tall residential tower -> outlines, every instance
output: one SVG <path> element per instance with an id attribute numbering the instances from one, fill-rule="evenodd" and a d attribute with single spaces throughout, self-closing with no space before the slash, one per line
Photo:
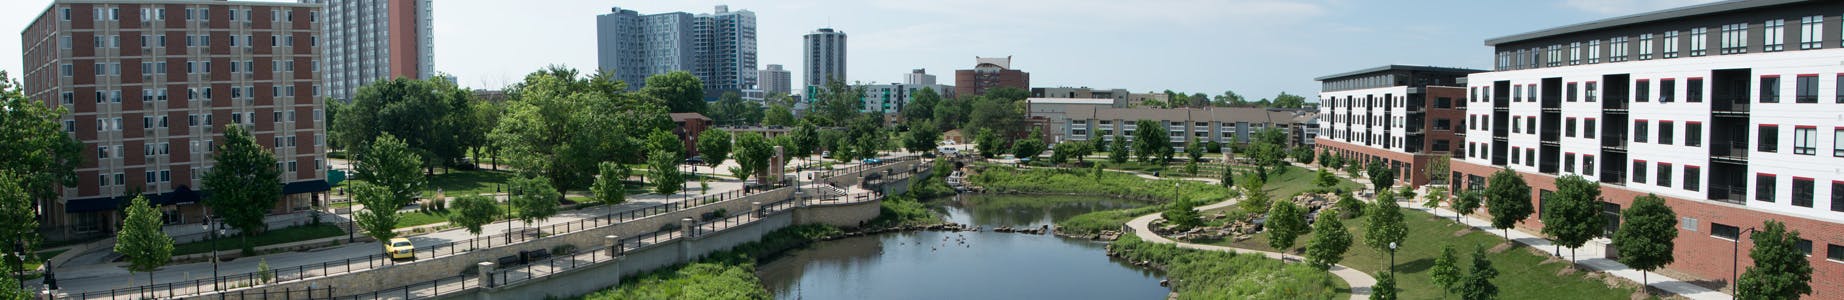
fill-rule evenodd
<path id="1" fill-rule="evenodd" d="M 432 22 L 432 0 L 299 0 L 299 2 L 324 5 L 326 21 L 316 24 L 324 51 L 324 79 L 329 97 L 350 101 L 359 88 L 373 81 L 397 78 L 427 79 L 434 76 Z"/>
<path id="2" fill-rule="evenodd" d="M 809 87 L 824 86 L 829 81 L 835 80 L 848 83 L 846 73 L 847 59 L 847 37 L 846 33 L 829 28 L 820 28 L 804 36 L 804 66 L 803 77 L 804 85 Z"/>
<path id="3" fill-rule="evenodd" d="M 784 69 L 782 65 L 778 64 L 767 64 L 766 69 L 758 71 L 759 86 L 760 90 L 766 94 L 779 93 L 786 94 L 791 93 L 791 72 Z"/>
<path id="4" fill-rule="evenodd" d="M 643 87 L 648 76 L 676 71 L 688 71 L 703 81 L 707 98 L 713 99 L 725 91 L 739 91 L 757 87 L 757 64 L 756 19 L 754 13 L 748 10 L 730 11 L 727 6 L 718 5 L 713 13 L 693 15 L 683 12 L 642 15 L 635 11 L 614 7 L 610 13 L 597 16 L 598 69 L 602 71 L 614 72 L 616 78 L 627 83 L 632 90 Z"/>

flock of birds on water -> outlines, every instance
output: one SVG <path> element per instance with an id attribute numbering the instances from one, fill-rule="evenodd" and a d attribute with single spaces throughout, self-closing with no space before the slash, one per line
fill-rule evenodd
<path id="1" fill-rule="evenodd" d="M 944 236 L 940 243 L 931 246 L 931 253 L 936 252 L 944 248 L 948 248 L 951 246 L 960 246 L 964 248 L 971 248 L 971 244 L 969 243 L 965 234 L 963 233 L 956 233 L 952 236 Z M 899 245 L 907 245 L 909 242 L 904 241 L 899 243 Z M 879 254 L 883 254 L 883 250 L 879 248 Z M 917 242 L 917 245 L 922 245 L 922 242 Z M 951 241 L 954 245 L 949 245 Z"/>

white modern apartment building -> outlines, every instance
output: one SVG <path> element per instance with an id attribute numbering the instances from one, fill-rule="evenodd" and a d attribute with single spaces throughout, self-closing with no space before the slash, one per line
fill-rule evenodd
<path id="1" fill-rule="evenodd" d="M 931 89 L 943 99 L 949 99 L 955 96 L 953 86 L 939 85 L 893 84 L 872 84 L 859 86 L 865 90 L 862 100 L 861 112 L 879 112 L 885 114 L 898 114 L 914 98 L 915 94 L 925 89 Z"/>
<path id="2" fill-rule="evenodd" d="M 321 41 L 309 41 L 324 47 L 324 67 L 323 73 L 327 96 L 349 102 L 359 88 L 376 80 L 398 78 L 428 79 L 434 75 L 433 50 L 432 0 L 298 0 L 303 3 L 324 5 L 325 20 L 317 23 Z"/>
<path id="3" fill-rule="evenodd" d="M 1365 164 L 1375 161 L 1398 171 L 1398 179 L 1403 183 L 1417 185 L 1429 183 L 1429 177 L 1423 171 L 1431 160 L 1441 159 L 1441 155 L 1451 155 L 1460 148 L 1465 106 L 1465 77 L 1481 70 L 1421 66 L 1387 65 L 1315 78 L 1322 84 L 1317 110 L 1323 120 L 1319 128 L 1325 133 L 1314 144 L 1321 151 L 1337 154 Z"/>
<path id="4" fill-rule="evenodd" d="M 1844 227 L 1844 88 L 1844 19 L 1844 1 L 1754 0 L 1716 2 L 1560 27 L 1486 40 L 1497 51 L 1495 70 L 1468 76 L 1464 153 L 1453 162 L 1454 177 L 1467 188 L 1481 187 L 1492 172 L 1508 167 L 1523 174 L 1533 187 L 1539 213 L 1558 176 L 1575 174 L 1601 183 L 1609 217 L 1618 222 L 1617 210 L 1630 205 L 1634 197 L 1651 193 L 1664 197 L 1680 217 L 1674 270 L 1711 280 L 1731 283 L 1732 276 L 1749 265 L 1750 242 L 1743 231 L 1760 228 L 1765 220 L 1777 220 L 1802 233 L 1800 247 L 1812 255 L 1814 299 L 1844 299 Z M 1534 217 L 1523 225 L 1542 227 Z"/>

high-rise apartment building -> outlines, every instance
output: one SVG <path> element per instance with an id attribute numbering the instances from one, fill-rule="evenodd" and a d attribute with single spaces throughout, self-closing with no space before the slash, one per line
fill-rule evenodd
<path id="1" fill-rule="evenodd" d="M 1663 197 L 1676 213 L 1675 262 L 1665 268 L 1703 280 L 1728 283 L 1753 263 L 1748 255 L 1753 244 L 1747 232 L 1773 219 L 1802 234 L 1797 244 L 1813 268 L 1811 299 L 1844 299 L 1844 247 L 1844 197 L 1844 177 L 1835 166 L 1844 164 L 1844 90 L 1844 42 L 1839 31 L 1844 1 L 1756 0 L 1715 2 L 1558 27 L 1485 40 L 1496 52 L 1493 71 L 1467 75 L 1463 121 L 1455 118 L 1453 129 L 1465 132 L 1450 168 L 1455 189 L 1482 189 L 1492 173 L 1508 168 L 1520 174 L 1533 189 L 1529 197 L 1540 216 L 1560 176 L 1576 175 L 1599 183 L 1609 232 L 1623 225 L 1617 212 L 1632 205 L 1635 197 L 1651 194 Z M 1546 225 L 1534 217 L 1519 223 L 1533 230 Z M 1831 153 L 1818 151 L 1831 144 Z"/>
<path id="2" fill-rule="evenodd" d="M 829 28 L 820 28 L 804 36 L 804 65 L 803 79 L 805 86 L 813 87 L 826 85 L 828 81 L 838 81 L 850 83 L 847 79 L 847 37 L 846 33 Z"/>
<path id="3" fill-rule="evenodd" d="M 326 92 L 330 97 L 349 102 L 359 88 L 374 81 L 395 78 L 427 79 L 434 76 L 433 49 L 432 0 L 299 0 L 299 2 L 323 5 L 326 20 L 316 24 L 324 51 L 323 72 Z"/>
<path id="4" fill-rule="evenodd" d="M 937 76 L 929 74 L 927 74 L 926 69 L 913 69 L 912 72 L 905 75 L 905 84 L 926 85 L 932 85 L 937 84 Z"/>
<path id="5" fill-rule="evenodd" d="M 68 110 L 62 121 L 64 130 L 81 142 L 83 161 L 76 169 L 78 184 L 61 190 L 61 198 L 39 202 L 41 223 L 51 240 L 109 235 L 122 217 L 117 210 L 136 192 L 145 194 L 165 212 L 166 223 L 199 222 L 207 217 L 201 203 L 202 176 L 213 167 L 212 155 L 227 126 L 244 126 L 252 131 L 259 144 L 274 151 L 285 196 L 275 204 L 274 213 L 310 208 L 328 188 L 323 149 L 325 133 L 318 61 L 319 22 L 328 22 L 318 4 L 230 1 L 62 0 L 53 2 L 22 33 L 25 90 L 31 98 Z"/>
<path id="6" fill-rule="evenodd" d="M 1397 171 L 1397 181 L 1417 186 L 1430 183 L 1425 171 L 1430 160 L 1460 156 L 1466 103 L 1465 79 L 1468 74 L 1483 72 L 1479 70 L 1418 66 L 1390 65 L 1324 76 L 1314 79 L 1322 83 L 1318 109 L 1324 134 L 1314 144 L 1326 151 L 1366 162 L 1376 160 Z"/>
<path id="7" fill-rule="evenodd" d="M 1000 58 L 992 58 L 976 57 L 976 64 L 974 69 L 956 70 L 956 85 L 958 95 L 974 96 L 981 95 L 991 88 L 1007 87 L 1025 90 L 1029 89 L 1029 73 L 1011 68 L 1011 56 Z"/>
<path id="8" fill-rule="evenodd" d="M 914 98 L 916 93 L 926 89 L 932 90 L 943 99 L 954 98 L 953 86 L 937 85 L 895 84 L 872 84 L 868 85 L 860 85 L 865 91 L 861 101 L 861 112 L 879 112 L 887 115 L 898 114 Z"/>
<path id="9" fill-rule="evenodd" d="M 758 76 L 760 90 L 766 94 L 780 93 L 785 94 L 791 93 L 791 72 L 784 69 L 782 65 L 778 64 L 768 64 L 766 69 L 759 71 Z"/>
<path id="10" fill-rule="evenodd" d="M 627 83 L 630 89 L 638 89 L 644 86 L 646 77 L 676 71 L 688 71 L 703 81 L 707 98 L 712 99 L 726 91 L 739 91 L 756 87 L 758 73 L 757 64 L 756 21 L 754 13 L 748 10 L 730 11 L 727 6 L 718 5 L 713 13 L 693 15 L 685 12 L 676 12 L 646 15 L 616 7 L 611 9 L 611 13 L 597 16 L 598 67 L 601 71 L 614 72 L 616 78 Z"/>

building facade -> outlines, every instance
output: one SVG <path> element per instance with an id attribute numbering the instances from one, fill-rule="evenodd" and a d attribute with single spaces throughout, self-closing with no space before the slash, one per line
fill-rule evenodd
<path id="1" fill-rule="evenodd" d="M 1431 160 L 1461 156 L 1464 118 L 1466 108 L 1464 83 L 1467 75 L 1481 70 L 1416 66 L 1388 65 L 1315 78 L 1322 83 L 1318 112 L 1324 120 L 1320 127 L 1327 133 L 1314 142 L 1318 150 L 1350 158 L 1362 164 L 1376 161 L 1397 171 L 1399 182 L 1417 186 L 1430 183 L 1425 168 Z"/>
<path id="2" fill-rule="evenodd" d="M 1200 143 L 1215 142 L 1226 144 L 1237 144 L 1248 143 L 1255 133 L 1264 129 L 1275 128 L 1289 134 L 1289 143 L 1297 145 L 1300 138 L 1293 136 L 1299 119 L 1312 113 L 1300 111 L 1272 110 L 1257 108 L 1198 108 L 1176 109 L 1134 108 L 1113 108 L 1090 105 L 1071 106 L 1064 112 L 1067 117 L 1058 130 L 1046 133 L 1051 141 L 1087 141 L 1100 139 L 1131 142 L 1139 120 L 1154 120 L 1165 126 L 1174 147 L 1181 153 L 1188 146 L 1188 141 L 1194 138 Z"/>
<path id="3" fill-rule="evenodd" d="M 1124 89 L 1097 89 L 1085 87 L 1037 87 L 1030 89 L 1031 97 L 1036 98 L 1065 98 L 1088 99 L 1112 99 L 1117 102 L 1119 107 L 1126 107 L 1130 104 L 1129 98 L 1132 93 Z"/>
<path id="4" fill-rule="evenodd" d="M 911 101 L 916 93 L 926 88 L 934 91 L 944 99 L 954 98 L 954 86 L 936 85 L 890 84 L 861 85 L 865 91 L 862 100 L 861 112 L 878 112 L 888 115 L 897 115 Z"/>
<path id="5" fill-rule="evenodd" d="M 1084 107 L 1091 109 L 1102 108 L 1125 108 L 1126 106 L 1111 99 L 1063 98 L 1034 98 L 1025 99 L 1027 118 L 1045 120 L 1048 127 L 1045 131 L 1048 136 L 1047 141 L 1051 143 L 1059 143 L 1067 138 L 1069 119 L 1068 113 L 1071 108 Z"/>
<path id="6" fill-rule="evenodd" d="M 782 65 L 778 64 L 768 64 L 765 69 L 758 72 L 759 85 L 759 90 L 766 94 L 771 94 L 775 93 L 788 94 L 792 92 L 791 87 L 791 72 L 784 69 Z"/>
<path id="7" fill-rule="evenodd" d="M 350 101 L 360 87 L 377 80 L 400 78 L 428 79 L 434 76 L 433 49 L 432 0 L 298 0 L 302 3 L 323 5 L 325 22 L 315 22 L 320 31 L 318 43 L 324 43 L 323 78 L 327 95 L 343 101 Z"/>
<path id="8" fill-rule="evenodd" d="M 803 81 L 807 87 L 823 86 L 830 81 L 850 82 L 847 78 L 847 37 L 846 33 L 829 28 L 821 28 L 803 36 L 804 62 Z"/>
<path id="9" fill-rule="evenodd" d="M 226 126 L 247 126 L 262 146 L 274 150 L 286 195 L 278 201 L 272 213 L 303 210 L 315 205 L 328 186 L 325 180 L 323 98 L 320 94 L 319 46 L 315 45 L 323 17 L 320 4 L 228 1 L 124 1 L 55 1 L 27 26 L 23 34 L 24 85 L 29 97 L 69 111 L 62 119 L 64 130 L 82 143 L 77 185 L 63 189 L 59 199 L 39 202 L 41 223 L 49 240 L 111 235 L 122 216 L 117 210 L 137 191 L 146 195 L 165 212 L 167 224 L 204 221 L 202 176 L 213 167 L 212 149 L 222 142 Z"/>
<path id="10" fill-rule="evenodd" d="M 1028 90 L 1030 84 L 1029 73 L 1020 70 L 1012 69 L 1010 56 L 1002 58 L 990 58 L 976 57 L 976 64 L 974 69 L 956 70 L 956 94 L 961 95 L 972 96 L 983 95 L 988 89 L 1003 87 L 1008 87 L 1023 90 Z"/>
<path id="11" fill-rule="evenodd" d="M 913 69 L 911 73 L 905 74 L 905 84 L 920 85 L 933 85 L 937 84 L 937 76 L 929 74 L 927 74 L 926 69 Z"/>
<path id="12" fill-rule="evenodd" d="M 597 16 L 598 69 L 602 71 L 614 73 L 616 78 L 627 83 L 630 90 L 644 87 L 646 77 L 677 71 L 689 71 L 705 84 L 706 99 L 713 99 L 725 92 L 756 88 L 758 72 L 757 63 L 756 20 L 754 13 L 748 10 L 730 11 L 727 6 L 718 5 L 712 14 L 693 14 L 682 12 L 642 15 L 635 11 L 613 7 L 610 13 Z"/>
<path id="13" fill-rule="evenodd" d="M 1558 176 L 1577 175 L 1600 182 L 1611 229 L 1619 227 L 1616 212 L 1643 194 L 1662 196 L 1679 216 L 1674 261 L 1668 268 L 1710 281 L 1729 282 L 1750 264 L 1751 240 L 1743 233 L 1774 219 L 1801 233 L 1800 250 L 1807 251 L 1814 271 L 1810 299 L 1844 299 L 1844 235 L 1844 177 L 1837 168 L 1844 160 L 1844 91 L 1844 35 L 1840 35 L 1844 1 L 1757 0 L 1720 2 L 1640 14 L 1486 40 L 1497 51 L 1494 72 L 1471 74 L 1467 81 L 1465 153 L 1451 164 L 1456 179 L 1467 188 L 1480 188 L 1491 173 L 1505 167 L 1516 171 L 1529 182 L 1539 213 Z M 1535 229 L 1544 225 L 1534 217 L 1521 224 Z M 1832 153 L 1818 152 L 1824 145 L 1833 145 Z"/>

